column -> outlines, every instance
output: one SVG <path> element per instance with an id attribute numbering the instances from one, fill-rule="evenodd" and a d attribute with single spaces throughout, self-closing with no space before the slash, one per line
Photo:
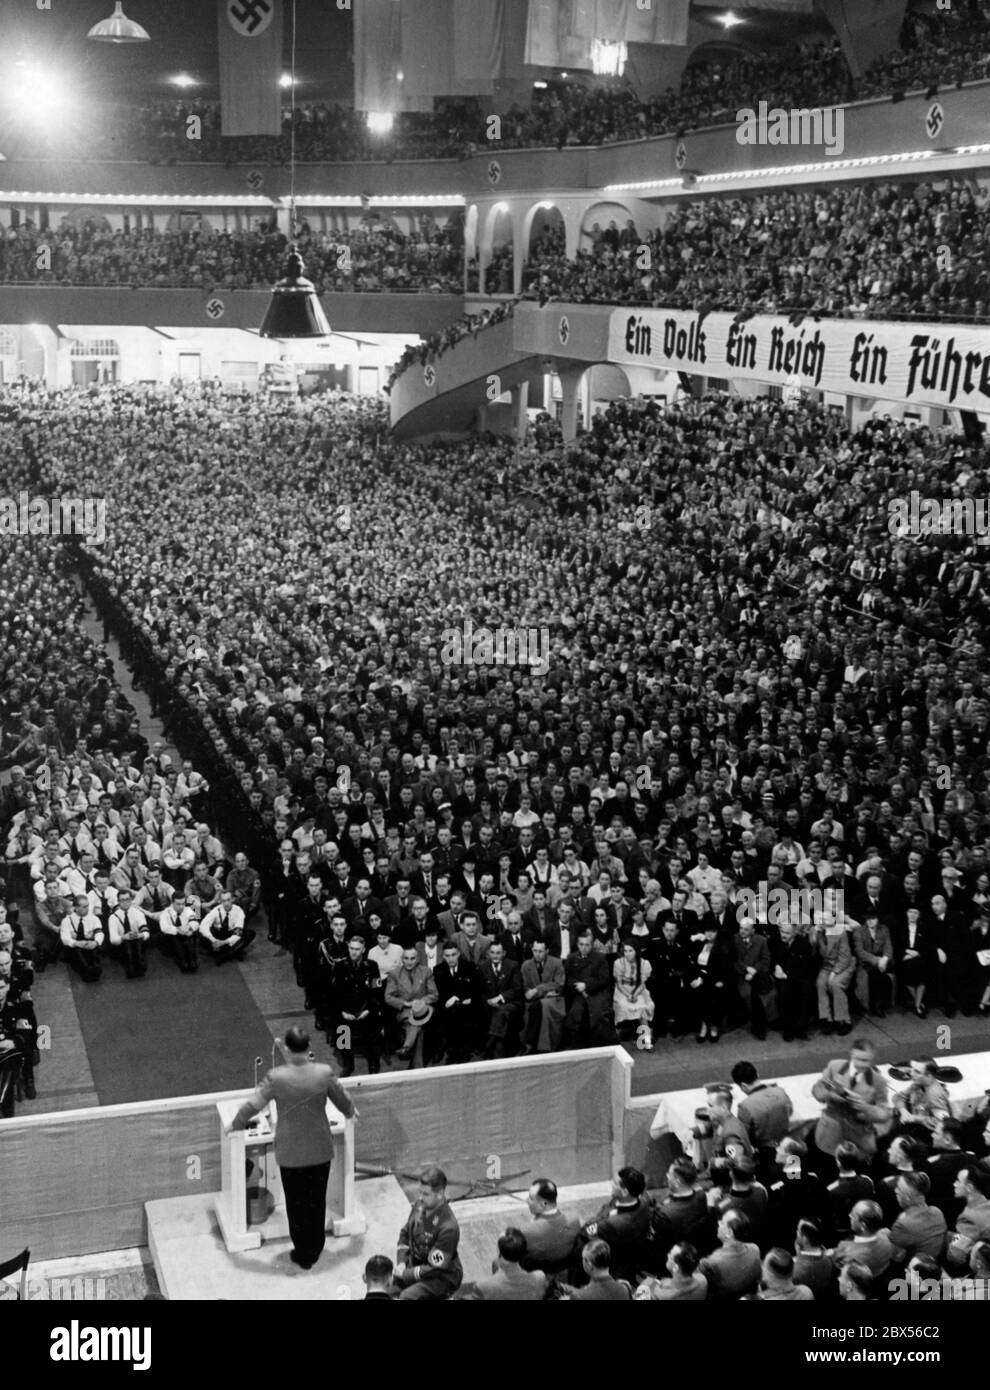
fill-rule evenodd
<path id="1" fill-rule="evenodd" d="M 514 433 L 517 444 L 522 444 L 526 441 L 528 422 L 527 408 L 528 410 L 529 382 L 525 381 L 512 388 L 512 405 Z"/>
<path id="2" fill-rule="evenodd" d="M 578 364 L 564 365 L 555 361 L 555 365 L 561 383 L 562 397 L 561 425 L 564 443 L 573 443 L 577 436 L 578 408 L 581 397 L 581 385 L 587 369 L 586 365 Z"/>

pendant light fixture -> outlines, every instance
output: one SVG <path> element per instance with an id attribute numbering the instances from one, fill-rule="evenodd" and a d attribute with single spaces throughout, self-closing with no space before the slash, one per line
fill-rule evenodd
<path id="1" fill-rule="evenodd" d="M 303 274 L 305 267 L 294 241 L 296 225 L 295 188 L 295 110 L 296 75 L 296 0 L 292 1 L 292 19 L 290 105 L 290 244 L 282 278 L 274 286 L 270 303 L 259 332 L 261 337 L 280 339 L 307 339 L 330 337 L 331 328 L 314 286 Z"/>
<path id="2" fill-rule="evenodd" d="M 122 0 L 116 0 L 112 16 L 94 25 L 88 33 L 88 38 L 97 41 L 116 44 L 130 44 L 150 41 L 150 36 L 142 26 L 125 15 L 122 6 Z"/>

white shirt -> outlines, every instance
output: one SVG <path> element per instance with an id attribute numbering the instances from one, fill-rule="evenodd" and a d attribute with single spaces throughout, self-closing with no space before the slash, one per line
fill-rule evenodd
<path id="1" fill-rule="evenodd" d="M 102 944 L 104 937 L 104 932 L 101 920 L 89 914 L 81 918 L 74 908 L 63 920 L 60 926 L 60 937 L 62 944 L 68 948 L 73 948 L 78 944 L 80 928 L 82 932 L 82 939 L 96 941 L 98 945 Z"/>
<path id="2" fill-rule="evenodd" d="M 139 930 L 144 940 L 148 939 L 150 935 L 147 919 L 142 911 L 132 905 L 125 913 L 120 909 L 114 912 L 109 919 L 108 928 L 111 945 L 118 946 L 122 944 L 125 932 Z"/>
<path id="3" fill-rule="evenodd" d="M 200 924 L 200 934 L 209 942 L 222 944 L 243 932 L 245 918 L 243 910 L 236 905 L 231 905 L 228 910 L 219 905 L 207 913 Z M 223 938 L 213 936 L 213 929 L 222 923 L 225 915 L 230 929 L 230 936 Z"/>

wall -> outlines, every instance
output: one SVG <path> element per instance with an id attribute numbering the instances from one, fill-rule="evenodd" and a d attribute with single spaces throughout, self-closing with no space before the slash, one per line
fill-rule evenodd
<path id="1" fill-rule="evenodd" d="M 499 1175 L 509 1188 L 525 1188 L 533 1177 L 549 1171 L 562 1186 L 602 1181 L 620 1164 L 631 1061 L 618 1047 L 454 1068 L 399 1073 L 344 1082 L 345 1089 L 360 1092 L 355 1154 L 358 1164 L 415 1174 L 429 1162 L 441 1162 L 457 1191 Z M 143 1204 L 148 1200 L 208 1193 L 220 1189 L 220 1144 L 216 1100 L 242 1099 L 248 1091 L 91 1109 L 3 1122 L 4 1181 L 0 1189 L 0 1220 L 5 1250 L 30 1247 L 35 1261 L 144 1245 L 147 1237 Z"/>
<path id="2" fill-rule="evenodd" d="M 425 200 L 439 195 L 462 194 L 472 197 L 495 192 L 597 189 L 611 184 L 681 177 L 673 158 L 679 141 L 673 136 L 591 149 L 503 150 L 487 148 L 464 160 L 430 160 L 394 163 L 297 165 L 298 196 L 414 196 Z M 147 195 L 150 204 L 160 196 L 247 196 L 249 166 L 112 164 L 14 160 L 0 163 L 0 191 L 52 192 L 83 189 L 89 193 Z M 938 94 L 947 119 L 934 141 L 928 137 L 923 123 L 930 103 L 921 93 L 894 105 L 887 97 L 846 108 L 844 158 L 887 155 L 913 150 L 949 151 L 958 146 L 986 144 L 990 85 L 982 83 Z M 687 168 L 711 174 L 735 168 L 765 168 L 797 160 L 785 156 L 806 153 L 773 147 L 737 145 L 734 126 L 686 134 Z M 259 199 L 288 196 L 288 170 L 259 164 Z"/>
<path id="3" fill-rule="evenodd" d="M 49 323 L 201 327 L 218 326 L 255 329 L 262 323 L 270 298 L 269 290 L 222 290 L 213 294 L 204 290 L 121 289 L 109 287 L 0 286 L 0 324 Z M 457 295 L 405 294 L 339 294 L 322 295 L 322 301 L 333 329 L 345 332 L 388 333 L 425 336 L 442 328 L 463 314 L 463 299 Z M 216 298 L 223 303 L 223 315 L 217 320 L 206 312 L 207 304 Z"/>

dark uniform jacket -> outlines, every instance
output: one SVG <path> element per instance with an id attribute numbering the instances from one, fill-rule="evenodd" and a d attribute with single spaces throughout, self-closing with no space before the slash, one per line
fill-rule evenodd
<path id="1" fill-rule="evenodd" d="M 463 1271 L 458 1253 L 459 1226 L 449 1204 L 445 1202 L 428 1213 L 418 1201 L 412 1208 L 408 1220 L 400 1232 L 397 1255 L 398 1263 L 407 1265 L 403 1283 L 408 1285 L 420 1281 L 438 1282 L 451 1291 L 456 1290 L 463 1280 Z"/>

